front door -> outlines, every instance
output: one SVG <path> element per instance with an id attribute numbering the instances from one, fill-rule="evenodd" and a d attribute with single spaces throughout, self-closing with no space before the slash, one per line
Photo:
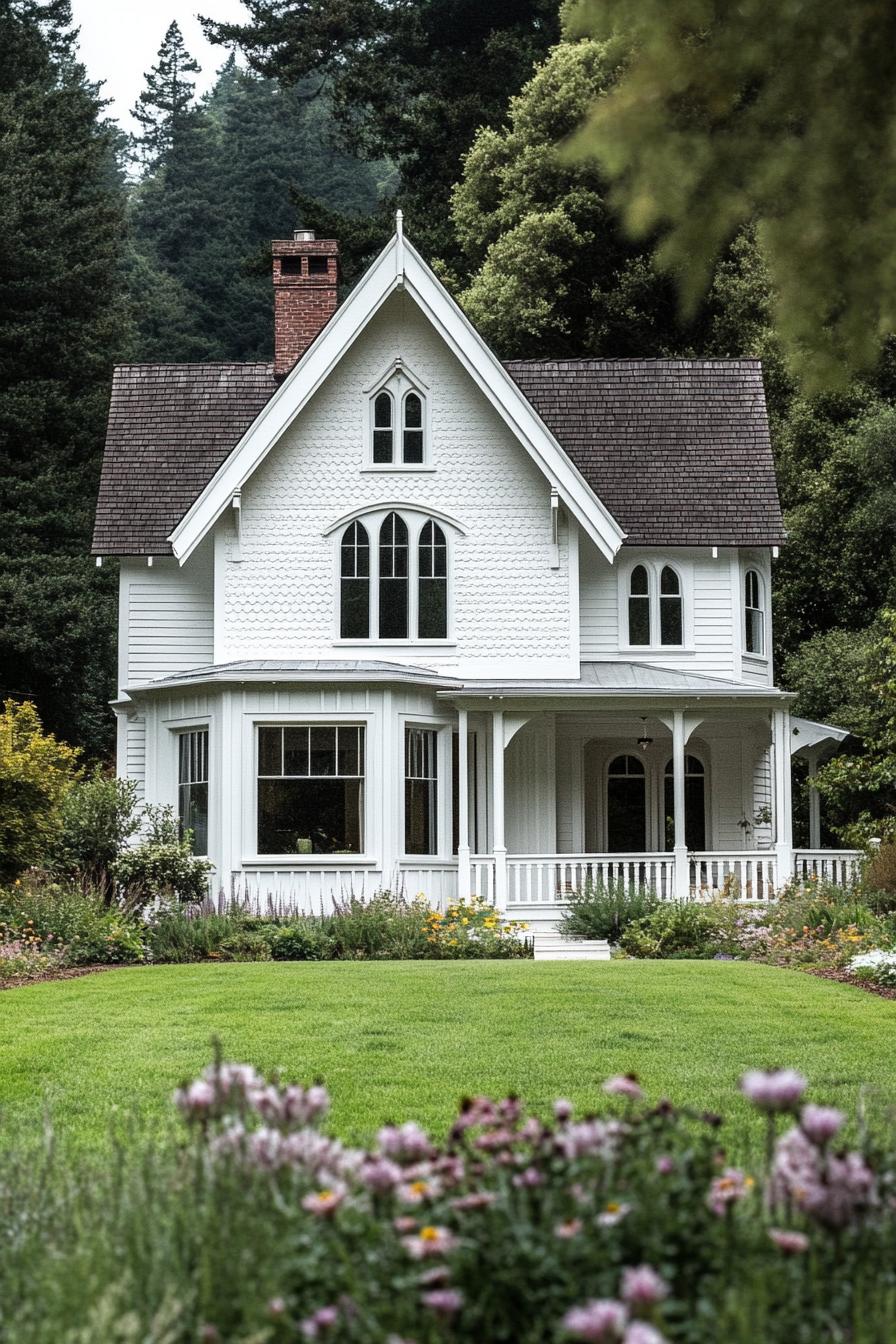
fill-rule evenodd
<path id="1" fill-rule="evenodd" d="M 607 782 L 607 852 L 637 854 L 647 850 L 647 808 L 646 775 L 644 764 L 639 758 L 627 754 L 615 757 L 609 764 Z"/>

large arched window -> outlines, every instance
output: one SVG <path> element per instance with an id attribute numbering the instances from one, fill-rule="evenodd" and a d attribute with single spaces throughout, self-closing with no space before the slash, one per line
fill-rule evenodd
<path id="1" fill-rule="evenodd" d="M 683 642 L 683 620 L 681 582 L 677 571 L 667 564 L 661 569 L 659 602 L 660 610 L 660 643 L 665 646 L 680 646 Z"/>
<path id="2" fill-rule="evenodd" d="M 398 513 L 391 512 L 381 524 L 379 542 L 379 638 L 384 639 L 407 639 L 409 634 L 409 568 L 408 527 Z"/>
<path id="3" fill-rule="evenodd" d="M 341 638 L 366 639 L 370 637 L 370 547 L 368 533 L 360 521 L 354 521 L 343 533 L 340 550 L 340 634 Z"/>
<path id="4" fill-rule="evenodd" d="M 631 572 L 629 583 L 628 610 L 629 644 L 639 646 L 649 646 L 651 642 L 650 591 L 648 570 L 644 565 L 640 564 L 635 566 Z"/>
<path id="5" fill-rule="evenodd" d="M 702 762 L 695 756 L 688 754 L 685 758 L 685 842 L 689 850 L 701 852 L 706 850 L 705 793 L 705 770 Z M 665 767 L 664 788 L 665 850 L 671 851 L 674 847 L 674 766 L 671 758 Z"/>
<path id="6" fill-rule="evenodd" d="M 764 655 L 765 651 L 764 622 L 764 611 L 762 599 L 762 583 L 759 573 L 753 569 L 748 569 L 745 574 L 744 601 L 745 627 L 745 652 L 749 654 Z"/>
<path id="7" fill-rule="evenodd" d="M 608 768 L 607 785 L 607 852 L 612 853 L 642 853 L 646 847 L 647 818 L 646 811 L 646 776 L 643 762 L 633 755 L 621 755 L 611 761 Z"/>
<path id="8" fill-rule="evenodd" d="M 372 460 L 375 464 L 383 465 L 392 463 L 394 454 L 394 429 L 393 425 L 394 409 L 393 397 L 389 391 L 381 390 L 373 400 Z"/>
<path id="9" fill-rule="evenodd" d="M 429 520 L 424 525 L 420 535 L 418 550 L 418 638 L 423 639 L 443 639 L 447 637 L 447 543 L 444 532 L 434 521 Z"/>
<path id="10" fill-rule="evenodd" d="M 423 403 L 419 394 L 412 390 L 404 397 L 403 408 L 402 457 L 404 464 L 413 465 L 423 464 L 424 458 Z"/>

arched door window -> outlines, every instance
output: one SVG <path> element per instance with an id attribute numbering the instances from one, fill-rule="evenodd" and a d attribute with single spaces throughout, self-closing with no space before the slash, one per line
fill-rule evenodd
<path id="1" fill-rule="evenodd" d="M 373 404 L 373 463 L 378 464 L 392 464 L 394 453 L 394 436 L 393 421 L 394 405 L 392 395 L 383 389 L 375 398 Z"/>
<path id="2" fill-rule="evenodd" d="M 649 646 L 651 642 L 650 617 L 650 602 L 649 579 L 647 568 L 640 564 L 634 567 L 630 575 L 628 605 L 629 644 L 635 646 Z"/>
<path id="3" fill-rule="evenodd" d="M 424 525 L 420 535 L 418 554 L 418 639 L 443 639 L 447 637 L 447 543 L 444 532 L 438 524 L 431 520 Z"/>
<path id="4" fill-rule="evenodd" d="M 409 634 L 409 600 L 408 529 L 403 519 L 393 511 L 385 519 L 381 525 L 379 543 L 379 639 L 407 639 Z"/>
<path id="5" fill-rule="evenodd" d="M 701 852 L 706 850 L 705 799 L 705 770 L 702 762 L 696 756 L 686 755 L 685 760 L 685 842 L 689 850 Z M 671 758 L 665 768 L 664 789 L 665 848 L 669 852 L 674 848 L 674 767 Z"/>
<path id="6" fill-rule="evenodd" d="M 340 637 L 350 639 L 367 639 L 370 635 L 370 547 L 368 533 L 358 520 L 348 526 L 342 536 L 340 554 Z"/>
<path id="7" fill-rule="evenodd" d="M 763 655 L 765 651 L 764 646 L 764 613 L 762 601 L 762 590 L 760 576 L 756 570 L 750 569 L 745 572 L 745 653 Z"/>
<path id="8" fill-rule="evenodd" d="M 621 755 L 612 760 L 608 768 L 607 787 L 607 852 L 612 853 L 640 853 L 645 851 L 647 826 L 646 807 L 646 776 L 643 762 L 633 755 Z"/>
<path id="9" fill-rule="evenodd" d="M 683 642 L 683 625 L 681 583 L 680 578 L 676 570 L 667 565 L 662 568 L 660 579 L 660 632 L 661 644 L 665 646 L 680 646 Z"/>

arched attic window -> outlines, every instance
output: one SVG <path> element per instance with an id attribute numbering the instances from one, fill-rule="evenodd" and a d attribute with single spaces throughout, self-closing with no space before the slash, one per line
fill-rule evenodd
<path id="1" fill-rule="evenodd" d="M 442 528 L 430 519 L 425 524 L 421 532 L 418 549 L 418 638 L 423 639 L 443 639 L 447 637 L 447 541 Z"/>
<path id="2" fill-rule="evenodd" d="M 670 566 L 666 565 L 662 569 L 660 577 L 660 634 L 661 644 L 665 646 L 680 646 L 683 642 L 683 618 L 681 582 L 678 572 Z"/>
<path id="3" fill-rule="evenodd" d="M 391 512 L 381 524 L 379 540 L 379 639 L 407 639 L 409 635 L 409 565 L 408 528 L 403 519 L 396 512 Z"/>
<path id="4" fill-rule="evenodd" d="M 375 464 L 389 464 L 393 462 L 394 452 L 394 402 L 391 392 L 382 389 L 373 399 L 373 444 L 372 459 Z"/>
<path id="5" fill-rule="evenodd" d="M 759 573 L 754 569 L 748 569 L 745 574 L 744 601 L 745 627 L 745 652 L 749 654 L 764 655 L 764 611 L 762 599 L 762 582 Z"/>
<path id="6" fill-rule="evenodd" d="M 367 531 L 359 521 L 354 521 L 346 529 L 342 537 L 340 552 L 340 634 L 341 638 L 366 639 L 370 637 L 370 545 Z"/>
<path id="7" fill-rule="evenodd" d="M 629 634 L 629 644 L 636 646 L 649 646 L 651 642 L 650 598 L 648 569 L 642 564 L 638 564 L 632 569 L 629 581 L 628 612 Z"/>
<path id="8" fill-rule="evenodd" d="M 402 458 L 404 464 L 413 465 L 423 464 L 424 457 L 423 402 L 417 391 L 409 391 L 403 399 Z"/>

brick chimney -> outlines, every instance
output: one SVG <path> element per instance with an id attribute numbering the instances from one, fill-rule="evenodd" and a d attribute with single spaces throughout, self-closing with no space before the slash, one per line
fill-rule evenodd
<path id="1" fill-rule="evenodd" d="M 292 240 L 273 241 L 272 245 L 275 310 L 274 317 L 274 374 L 281 381 L 290 371 L 336 310 L 339 274 L 339 247 L 335 240 L 317 240 L 313 231 L 296 229 Z"/>

